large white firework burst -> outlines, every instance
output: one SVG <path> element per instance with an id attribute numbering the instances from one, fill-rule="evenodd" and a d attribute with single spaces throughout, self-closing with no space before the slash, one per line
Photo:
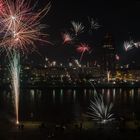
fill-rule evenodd
<path id="1" fill-rule="evenodd" d="M 103 96 L 96 95 L 94 98 L 94 100 L 91 100 L 89 108 L 90 112 L 88 112 L 88 116 L 91 118 L 93 118 L 91 119 L 100 123 L 105 123 L 110 122 L 114 120 L 113 114 L 111 112 L 113 105 L 113 103 L 107 104 L 105 102 L 103 98 Z"/>

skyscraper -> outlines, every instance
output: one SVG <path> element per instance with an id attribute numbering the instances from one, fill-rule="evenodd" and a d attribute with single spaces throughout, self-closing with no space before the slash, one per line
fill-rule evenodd
<path id="1" fill-rule="evenodd" d="M 116 64 L 115 60 L 116 62 L 115 57 L 115 50 L 114 43 L 112 37 L 112 35 L 108 33 L 107 33 L 104 38 L 102 48 L 103 55 L 102 53 L 103 56 L 102 61 L 102 66 L 104 70 L 111 70 L 111 71 L 115 70 L 115 64 Z"/>

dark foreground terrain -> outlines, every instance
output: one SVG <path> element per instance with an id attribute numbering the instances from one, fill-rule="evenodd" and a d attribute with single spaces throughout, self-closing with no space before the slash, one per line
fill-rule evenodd
<path id="1" fill-rule="evenodd" d="M 61 124 L 49 124 L 37 122 L 26 122 L 22 123 L 25 125 L 15 126 L 17 125 L 8 124 L 4 125 L 5 122 L 1 122 L 0 125 L 0 140 L 140 140 L 140 131 L 139 127 L 135 129 L 116 127 L 115 128 L 109 127 L 103 126 L 105 127 L 91 128 L 84 128 L 83 124 L 71 124 L 67 125 Z"/>

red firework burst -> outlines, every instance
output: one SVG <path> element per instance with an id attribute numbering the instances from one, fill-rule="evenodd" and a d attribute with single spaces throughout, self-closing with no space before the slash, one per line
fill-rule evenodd
<path id="1" fill-rule="evenodd" d="M 62 36 L 63 40 L 63 44 L 65 44 L 69 43 L 73 40 L 72 36 L 68 33 L 63 33 Z"/>
<path id="2" fill-rule="evenodd" d="M 0 1 L 0 15 L 4 10 L 4 2 L 1 0 Z"/>
<path id="3" fill-rule="evenodd" d="M 84 43 L 80 43 L 82 44 L 78 45 L 77 49 L 76 49 L 78 53 L 81 53 L 80 61 L 81 61 L 83 56 L 85 52 L 89 52 L 90 51 L 90 47 L 86 44 Z"/>
<path id="4" fill-rule="evenodd" d="M 90 49 L 90 48 L 87 44 L 83 43 L 82 42 L 79 46 L 78 44 L 77 51 L 77 52 L 82 53 L 87 51 L 88 53 Z"/>

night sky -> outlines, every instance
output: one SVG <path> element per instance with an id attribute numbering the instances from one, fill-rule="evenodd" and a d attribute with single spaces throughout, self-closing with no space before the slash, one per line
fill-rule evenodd
<path id="1" fill-rule="evenodd" d="M 90 0 L 52 0 L 52 6 L 50 11 L 46 17 L 42 22 L 50 26 L 46 30 L 49 35 L 49 39 L 54 45 L 41 46 L 39 47 L 40 53 L 53 59 L 56 59 L 62 61 L 67 61 L 70 57 L 79 58 L 80 54 L 77 54 L 75 50 L 75 46 L 73 45 L 66 46 L 62 44 L 62 40 L 61 35 L 62 32 L 67 31 L 71 28 L 71 21 L 77 21 L 82 22 L 88 29 L 88 17 L 91 17 L 97 21 L 101 25 L 101 29 L 95 30 L 92 34 L 88 34 L 88 31 L 85 32 L 78 41 L 81 42 L 85 42 L 89 44 L 93 49 L 95 48 L 94 54 L 93 52 L 90 57 L 96 59 L 98 58 L 98 50 L 102 45 L 105 34 L 109 32 L 112 35 L 117 52 L 120 56 L 121 62 L 126 63 L 130 63 L 135 61 L 136 65 L 140 65 L 139 59 L 140 57 L 140 49 L 133 49 L 126 53 L 123 49 L 123 41 L 132 39 L 135 41 L 140 41 L 140 27 L 139 29 L 140 21 L 140 0 L 133 0 L 129 2 L 121 3 L 123 2 L 118 2 L 103 0 L 96 0 L 98 1 Z M 39 0 L 40 7 L 46 3 L 46 0 Z"/>

